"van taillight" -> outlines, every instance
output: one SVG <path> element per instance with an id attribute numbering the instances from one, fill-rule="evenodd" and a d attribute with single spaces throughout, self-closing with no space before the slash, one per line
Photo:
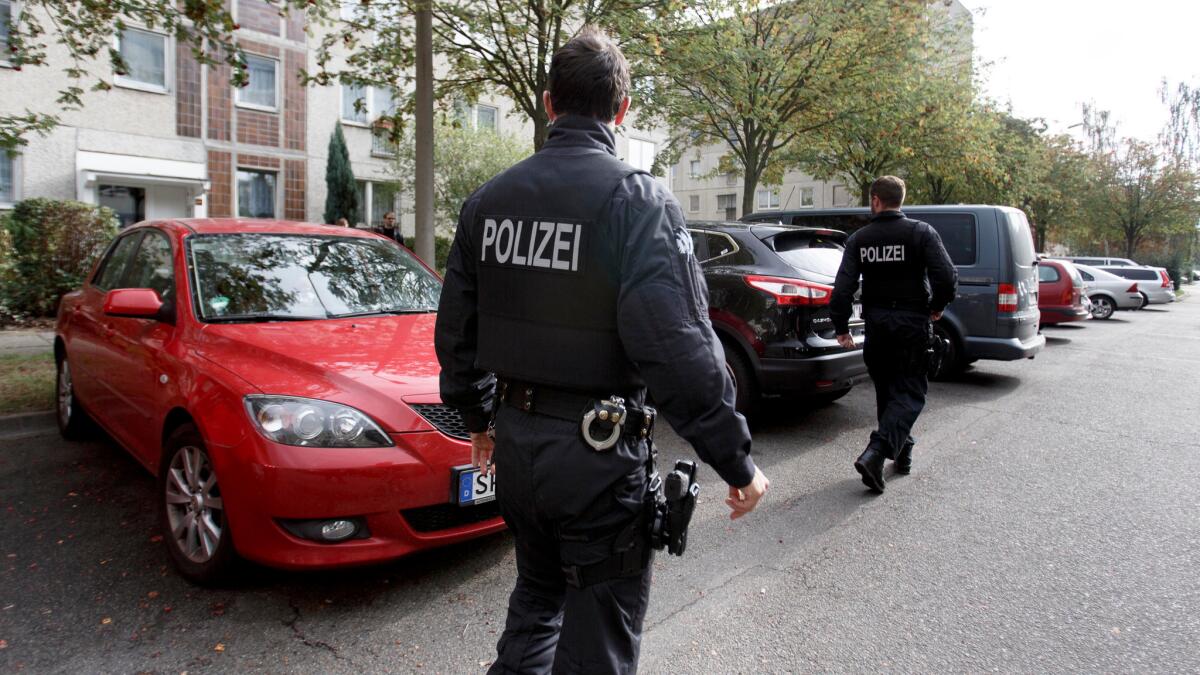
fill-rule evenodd
<path id="1" fill-rule="evenodd" d="M 1133 283 L 1127 290 L 1126 292 L 1129 293 L 1138 293 L 1139 291 L 1137 283 Z"/>
<path id="2" fill-rule="evenodd" d="M 797 279 L 752 275 L 748 275 L 743 277 L 748 285 L 771 295 L 779 305 L 790 306 L 822 306 L 830 303 L 833 287 Z"/>
<path id="3" fill-rule="evenodd" d="M 998 302 L 998 312 L 1013 312 L 1017 311 L 1018 305 L 1018 297 L 1016 287 L 1011 284 L 999 283 Z"/>
<path id="4" fill-rule="evenodd" d="M 1160 275 L 1162 280 L 1161 285 L 1162 288 L 1170 288 L 1170 280 L 1169 276 L 1165 270 L 1160 270 Z"/>

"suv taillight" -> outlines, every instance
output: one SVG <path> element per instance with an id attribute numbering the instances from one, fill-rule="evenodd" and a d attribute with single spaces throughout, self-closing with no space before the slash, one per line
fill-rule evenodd
<path id="1" fill-rule="evenodd" d="M 1162 288 L 1169 288 L 1171 283 L 1169 276 L 1165 270 L 1160 270 L 1160 275 L 1162 280 L 1161 285 Z"/>
<path id="2" fill-rule="evenodd" d="M 998 312 L 1013 312 L 1017 311 L 1018 305 L 1018 297 L 1016 288 L 1013 284 L 999 283 L 998 302 Z"/>
<path id="3" fill-rule="evenodd" d="M 802 280 L 768 276 L 748 275 L 743 277 L 748 285 L 771 295 L 779 305 L 788 306 L 821 306 L 829 304 L 833 288 L 829 286 Z"/>
<path id="4" fill-rule="evenodd" d="M 1138 285 L 1137 283 L 1133 283 L 1127 290 L 1126 292 L 1129 293 L 1137 293 L 1139 292 Z"/>

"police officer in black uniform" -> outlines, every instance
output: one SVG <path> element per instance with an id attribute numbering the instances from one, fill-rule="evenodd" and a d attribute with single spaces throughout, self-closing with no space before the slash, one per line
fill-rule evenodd
<path id="1" fill-rule="evenodd" d="M 876 391 L 878 429 L 871 433 L 869 444 L 854 465 L 867 487 L 880 494 L 885 488 L 884 459 L 894 460 L 897 473 L 908 474 L 911 468 L 914 440 L 910 432 L 925 404 L 933 338 L 931 321 L 940 320 L 944 309 L 956 296 L 957 272 L 936 231 L 926 223 L 906 218 L 900 210 L 905 196 L 905 183 L 896 176 L 885 176 L 874 181 L 870 189 L 872 222 L 848 238 L 829 308 L 839 343 L 848 349 L 855 346 L 848 329 L 853 297 L 862 278 L 862 300 L 866 342 L 864 357 Z"/>
<path id="2" fill-rule="evenodd" d="M 491 470 L 494 453 L 499 509 L 514 536 L 518 576 L 492 672 L 635 672 L 651 577 L 645 518 L 655 412 L 645 404 L 647 387 L 667 420 L 730 487 L 727 500 L 733 519 L 752 511 L 769 484 L 750 458 L 751 439 L 744 419 L 734 411 L 734 387 L 726 372 L 722 348 L 707 317 L 707 292 L 678 203 L 656 179 L 616 158 L 613 125 L 621 124 L 629 104 L 628 64 L 618 48 L 603 34 L 587 27 L 553 56 L 544 103 L 553 124 L 542 150 L 486 183 L 464 203 L 448 262 L 435 333 L 443 402 L 461 411 L 471 435 L 473 464 Z"/>

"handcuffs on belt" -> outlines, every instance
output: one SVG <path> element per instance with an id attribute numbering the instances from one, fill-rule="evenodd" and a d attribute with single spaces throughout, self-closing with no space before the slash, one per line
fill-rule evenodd
<path id="1" fill-rule="evenodd" d="M 625 405 L 625 400 L 616 395 L 601 401 L 596 401 L 591 410 L 583 414 L 583 421 L 580 425 L 580 429 L 583 433 L 583 440 L 597 452 L 602 452 L 616 445 L 629 419 L 629 412 Z M 656 413 L 653 408 L 647 406 L 642 412 L 642 425 L 641 434 L 642 438 L 648 438 L 654 427 L 654 420 Z M 593 435 L 594 427 L 598 425 L 612 425 L 607 436 L 600 438 Z"/>

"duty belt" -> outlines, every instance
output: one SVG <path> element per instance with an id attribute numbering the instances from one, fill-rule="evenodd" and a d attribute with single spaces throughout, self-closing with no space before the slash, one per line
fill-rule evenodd
<path id="1" fill-rule="evenodd" d="M 654 408 L 647 406 L 643 408 L 628 404 L 624 398 L 617 396 L 599 397 L 537 384 L 503 379 L 498 381 L 498 397 L 504 404 L 523 411 L 581 424 L 584 439 L 596 450 L 605 450 L 613 446 L 621 435 L 634 439 L 648 439 L 652 437 L 657 413 Z M 591 434 L 595 425 L 608 429 L 607 438 L 597 439 Z"/>
<path id="2" fill-rule="evenodd" d="M 898 299 L 900 300 L 875 300 L 863 302 L 864 307 L 869 308 L 886 309 L 905 310 L 917 312 L 927 312 L 929 308 L 928 303 L 912 300 Z"/>

